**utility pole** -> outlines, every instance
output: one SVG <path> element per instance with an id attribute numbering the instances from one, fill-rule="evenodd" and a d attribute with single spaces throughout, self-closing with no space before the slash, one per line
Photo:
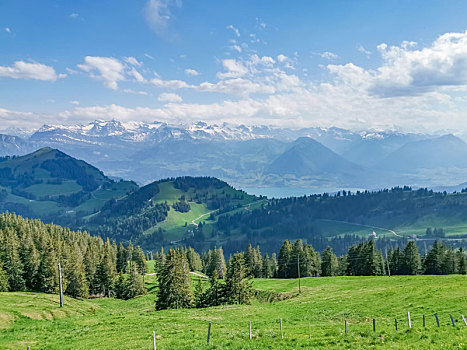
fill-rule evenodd
<path id="1" fill-rule="evenodd" d="M 301 293 L 301 288 L 300 273 L 300 263 L 299 254 L 298 252 L 297 259 L 298 257 L 298 262 L 297 266 L 298 270 L 298 275 L 299 289 L 299 293 Z"/>
<path id="2" fill-rule="evenodd" d="M 60 307 L 62 307 L 64 306 L 63 293 L 63 287 L 62 278 L 61 265 L 59 261 L 58 265 L 59 275 L 59 279 L 60 297 Z"/>

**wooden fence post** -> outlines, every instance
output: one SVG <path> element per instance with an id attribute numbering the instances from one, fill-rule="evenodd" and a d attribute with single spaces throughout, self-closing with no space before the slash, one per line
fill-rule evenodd
<path id="1" fill-rule="evenodd" d="M 311 325 L 309 322 L 309 337 L 311 340 Z"/>
<path id="2" fill-rule="evenodd" d="M 463 316 L 465 315 L 461 315 L 463 320 L 465 324 L 466 327 L 467 325 L 467 321 L 465 317 Z"/>
<path id="3" fill-rule="evenodd" d="M 454 326 L 455 328 L 455 323 L 451 314 L 450 316 L 453 328 Z"/>
<path id="4" fill-rule="evenodd" d="M 375 325 L 375 320 L 373 317 L 373 331 L 375 331 L 376 330 Z"/>
<path id="5" fill-rule="evenodd" d="M 282 318 L 280 318 L 280 327 L 281 339 L 283 339 L 283 331 Z"/>
<path id="6" fill-rule="evenodd" d="M 410 312 L 408 312 L 408 325 L 410 329 L 411 327 L 411 321 Z"/>
<path id="7" fill-rule="evenodd" d="M 211 322 L 209 322 L 208 328 L 207 343 L 208 345 L 210 341 L 211 326 Z"/>
<path id="8" fill-rule="evenodd" d="M 347 334 L 347 322 L 345 319 L 345 334 Z"/>
<path id="9" fill-rule="evenodd" d="M 425 328 L 425 315 L 423 315 L 423 328 Z"/>
<path id="10" fill-rule="evenodd" d="M 156 335 L 154 330 L 153 332 L 153 346 L 154 350 L 156 350 Z"/>
<path id="11" fill-rule="evenodd" d="M 395 318 L 395 329 L 397 332 L 397 318 Z"/>
<path id="12" fill-rule="evenodd" d="M 437 314 L 435 314 L 436 321 L 437 323 L 437 327 L 440 327 L 439 320 Z"/>
<path id="13" fill-rule="evenodd" d="M 249 338 L 251 341 L 252 337 L 252 330 L 251 321 L 249 321 Z"/>

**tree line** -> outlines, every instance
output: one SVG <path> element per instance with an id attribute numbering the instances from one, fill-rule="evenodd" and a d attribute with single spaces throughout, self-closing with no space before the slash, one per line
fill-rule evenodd
<path id="1" fill-rule="evenodd" d="M 86 232 L 72 231 L 57 225 L 45 224 L 38 220 L 23 219 L 22 217 L 7 212 L 0 215 L 0 291 L 34 291 L 48 293 L 57 293 L 59 289 L 59 281 L 58 262 L 62 267 L 64 294 L 74 297 L 86 298 L 90 296 L 114 296 L 125 299 L 146 293 L 143 281 L 143 276 L 147 271 L 145 255 L 139 246 L 133 247 L 130 243 L 127 247 L 101 238 L 91 236 Z"/>

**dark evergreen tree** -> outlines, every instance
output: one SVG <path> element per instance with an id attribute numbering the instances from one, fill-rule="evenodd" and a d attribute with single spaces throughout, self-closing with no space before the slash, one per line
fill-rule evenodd
<path id="1" fill-rule="evenodd" d="M 252 296 L 252 287 L 250 281 L 247 277 L 247 270 L 244 259 L 242 255 L 238 253 L 233 255 L 232 259 L 229 260 L 225 284 L 225 294 L 227 303 L 232 304 L 249 304 Z"/>
<path id="2" fill-rule="evenodd" d="M 89 287 L 86 278 L 85 267 L 84 267 L 82 255 L 77 244 L 75 244 L 71 249 L 70 258 L 65 267 L 64 276 L 66 280 L 66 287 L 65 292 L 66 294 L 76 298 L 78 297 L 87 298 L 89 295 Z"/>
<path id="3" fill-rule="evenodd" d="M 401 270 L 401 274 L 408 275 L 418 275 L 421 271 L 421 260 L 416 243 L 413 241 L 409 241 L 404 250 L 402 254 L 403 254 Z"/>
<path id="4" fill-rule="evenodd" d="M 179 250 L 170 249 L 168 253 L 164 264 L 158 276 L 159 286 L 156 303 L 156 310 L 172 308 L 176 309 L 181 308 L 188 308 L 192 307 L 194 300 L 192 284 L 188 263 L 185 254 Z"/>
<path id="5" fill-rule="evenodd" d="M 3 265 L 1 261 L 0 262 L 0 292 L 6 292 L 9 290 L 8 277 L 6 272 L 3 268 Z"/>
<path id="6" fill-rule="evenodd" d="M 339 265 L 338 260 L 336 256 L 333 252 L 331 247 L 328 246 L 323 252 L 321 255 L 321 272 L 322 276 L 334 276 L 338 275 Z"/>
<path id="7" fill-rule="evenodd" d="M 1 231 L 0 230 L 1 238 L 0 242 L 1 248 L 1 259 L 3 262 L 6 273 L 8 277 L 9 291 L 23 291 L 25 288 L 25 281 L 23 275 L 23 266 L 19 254 L 18 250 L 19 244 L 18 239 L 14 230 L 10 228 L 7 228 Z"/>
<path id="8" fill-rule="evenodd" d="M 286 239 L 281 247 L 278 258 L 278 277 L 281 278 L 289 278 L 290 276 L 291 263 L 292 255 L 292 247 L 291 243 L 287 240 Z"/>

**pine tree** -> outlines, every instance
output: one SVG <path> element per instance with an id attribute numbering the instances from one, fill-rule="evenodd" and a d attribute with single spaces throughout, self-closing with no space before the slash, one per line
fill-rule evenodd
<path id="1" fill-rule="evenodd" d="M 337 257 L 336 256 L 333 252 L 331 247 L 328 246 L 323 252 L 322 254 L 321 261 L 321 270 L 322 276 L 336 276 L 338 273 L 339 266 Z"/>
<path id="2" fill-rule="evenodd" d="M 289 273 L 290 269 L 292 254 L 292 247 L 291 243 L 287 240 L 286 239 L 281 247 L 278 258 L 278 277 L 281 278 L 290 278 L 290 277 Z"/>
<path id="3" fill-rule="evenodd" d="M 111 296 L 113 286 L 116 275 L 116 265 L 114 262 L 112 255 L 112 247 L 108 238 L 104 245 L 104 250 L 100 261 L 97 267 L 96 272 L 96 284 L 100 293 L 105 296 Z"/>
<path id="4" fill-rule="evenodd" d="M 133 251 L 133 256 L 132 261 L 133 261 L 138 272 L 140 274 L 143 276 L 148 270 L 146 261 L 144 253 L 141 248 L 140 246 L 136 246 Z"/>
<path id="5" fill-rule="evenodd" d="M 252 294 L 252 287 L 249 279 L 247 279 L 247 270 L 244 259 L 242 255 L 238 253 L 233 255 L 232 259 L 230 259 L 227 271 L 226 279 L 225 284 L 225 295 L 228 303 L 233 304 L 249 304 Z"/>
<path id="6" fill-rule="evenodd" d="M 39 267 L 40 261 L 40 256 L 38 251 L 33 243 L 31 234 L 28 232 L 22 237 L 22 243 L 19 248 L 19 254 L 22 262 L 23 268 L 23 277 L 25 281 L 25 285 L 28 290 L 37 290 L 36 282 L 37 280 L 36 275 Z"/>
<path id="7" fill-rule="evenodd" d="M 8 277 L 6 272 L 3 268 L 3 265 L 1 261 L 0 262 L 0 292 L 6 292 L 9 290 Z"/>
<path id="8" fill-rule="evenodd" d="M 127 293 L 127 288 L 125 274 L 124 276 L 123 272 L 119 272 L 117 277 L 115 281 L 114 288 L 115 297 L 119 299 L 126 299 Z"/>
<path id="9" fill-rule="evenodd" d="M 19 243 L 16 234 L 14 230 L 10 228 L 7 228 L 1 232 L 2 238 L 0 242 L 1 246 L 1 252 L 2 254 L 1 259 L 3 262 L 5 271 L 8 277 L 9 291 L 23 291 L 25 288 L 25 281 L 23 277 L 23 272 L 24 274 L 22 263 L 19 254 L 18 249 Z"/>
<path id="10" fill-rule="evenodd" d="M 225 291 L 222 285 L 219 283 L 218 278 L 217 272 L 218 271 L 214 270 L 211 277 L 209 279 L 210 286 L 203 295 L 202 301 L 203 307 L 208 307 L 221 305 L 224 301 L 225 298 L 224 293 Z"/>
<path id="11" fill-rule="evenodd" d="M 442 264 L 444 259 L 445 251 L 445 247 L 441 242 L 435 241 L 432 247 L 426 256 L 424 260 L 424 264 L 425 274 L 432 275 L 437 275 L 442 274 Z"/>
<path id="12" fill-rule="evenodd" d="M 195 287 L 194 294 L 194 303 L 196 308 L 201 308 L 205 307 L 204 298 L 204 291 L 201 279 L 198 279 L 198 280 Z"/>
<path id="13" fill-rule="evenodd" d="M 87 298 L 89 295 L 89 287 L 86 278 L 82 255 L 77 244 L 76 244 L 71 248 L 70 259 L 67 263 L 65 267 L 65 278 L 67 282 L 66 286 L 65 293 L 75 298 L 79 297 L 83 298 Z"/>
<path id="14" fill-rule="evenodd" d="M 403 254 L 401 270 L 401 274 L 408 275 L 416 275 L 420 273 L 421 269 L 421 260 L 416 243 L 414 241 L 410 241 L 406 246 L 402 254 Z"/>
<path id="15" fill-rule="evenodd" d="M 45 240 L 38 270 L 37 272 L 35 285 L 37 286 L 38 291 L 46 293 L 58 293 L 59 289 L 58 259 L 52 242 L 49 238 L 45 238 Z"/>
<path id="16" fill-rule="evenodd" d="M 117 256 L 116 269 L 117 273 L 124 272 L 122 273 L 126 272 L 128 261 L 127 251 L 125 247 L 120 242 L 117 248 Z"/>
<path id="17" fill-rule="evenodd" d="M 202 265 L 201 258 L 199 254 L 192 248 L 191 247 L 186 250 L 187 259 L 189 264 L 189 266 L 191 271 L 201 271 L 203 266 Z"/>
<path id="18" fill-rule="evenodd" d="M 137 296 L 146 294 L 147 292 L 146 288 L 144 284 L 143 276 L 135 269 L 134 267 L 130 273 L 125 285 L 126 289 L 125 299 L 131 299 Z"/>
<path id="19" fill-rule="evenodd" d="M 192 306 L 194 301 L 193 290 L 188 263 L 185 254 L 179 250 L 170 249 L 168 253 L 164 264 L 158 276 L 159 286 L 156 303 L 156 310 L 172 308 L 176 309 L 181 308 L 188 308 Z"/>
<path id="20" fill-rule="evenodd" d="M 277 276 L 278 265 L 277 262 L 276 253 L 272 253 L 270 261 L 272 274 L 271 273 L 271 278 L 276 278 Z"/>

